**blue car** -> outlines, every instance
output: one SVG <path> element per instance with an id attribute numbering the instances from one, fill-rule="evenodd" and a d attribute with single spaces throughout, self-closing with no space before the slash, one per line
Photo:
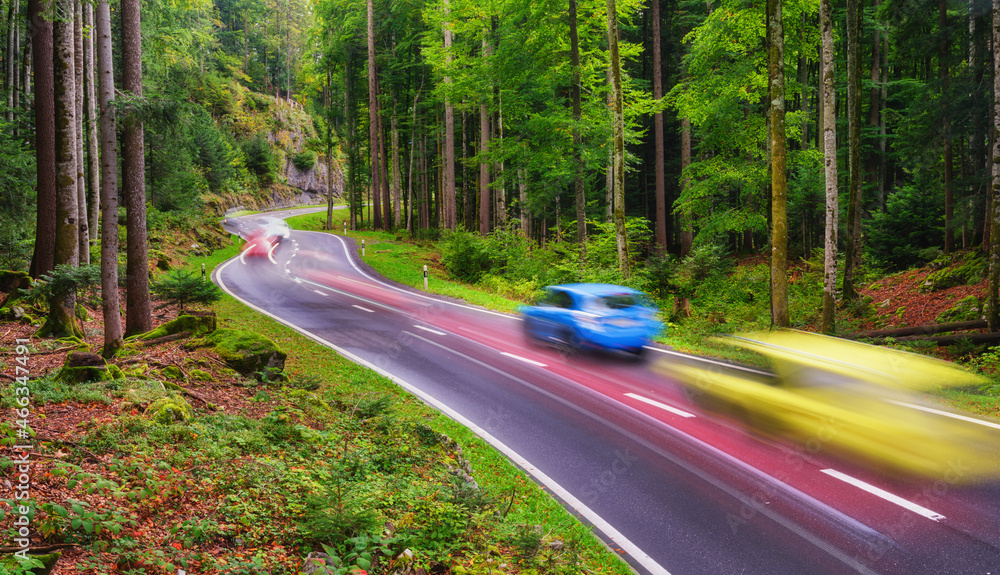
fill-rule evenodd
<path id="1" fill-rule="evenodd" d="M 637 290 L 619 285 L 579 283 L 549 286 L 535 305 L 521 308 L 526 336 L 530 339 L 552 344 L 564 349 L 575 350 L 590 348 L 614 351 L 624 351 L 637 355 L 642 354 L 645 346 L 662 330 L 663 324 L 656 318 L 658 310 L 645 294 Z"/>

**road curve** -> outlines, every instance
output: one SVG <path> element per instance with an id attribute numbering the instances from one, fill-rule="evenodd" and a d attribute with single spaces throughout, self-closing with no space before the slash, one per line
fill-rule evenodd
<path id="1" fill-rule="evenodd" d="M 641 574 L 800 574 L 819 573 L 939 574 L 1000 573 L 1000 490 L 995 486 L 964 488 L 949 484 L 891 484 L 867 471 L 795 446 L 768 442 L 698 413 L 675 384 L 638 363 L 612 356 L 580 355 L 569 357 L 525 342 L 519 319 L 435 297 L 382 280 L 359 261 L 351 239 L 324 233 L 294 231 L 267 259 L 233 259 L 218 268 L 212 278 L 231 296 L 387 377 L 492 443 L 588 523 Z M 231 232 L 253 225 L 253 216 L 226 221 Z M 661 347 L 650 351 L 676 361 L 696 361 Z"/>

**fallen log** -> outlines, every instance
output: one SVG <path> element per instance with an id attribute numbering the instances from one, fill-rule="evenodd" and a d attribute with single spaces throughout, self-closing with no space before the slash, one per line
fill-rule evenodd
<path id="1" fill-rule="evenodd" d="M 141 340 L 138 342 L 141 347 L 150 347 L 169 342 L 187 338 L 192 335 L 192 331 L 185 331 L 169 335 L 154 339 L 146 340 Z"/>
<path id="2" fill-rule="evenodd" d="M 930 324 L 926 325 L 901 328 L 857 332 L 844 335 L 843 337 L 851 339 L 870 338 L 901 338 L 907 336 L 924 336 L 947 332 L 962 331 L 987 328 L 987 322 L 984 320 L 971 320 L 973 321 L 956 322 L 940 324 Z"/>
<path id="3" fill-rule="evenodd" d="M 956 344 L 960 342 L 966 342 L 975 345 L 979 345 L 1000 344 L 1000 332 L 993 332 L 989 333 L 978 333 L 960 334 L 940 336 L 909 336 L 896 338 L 896 341 L 918 342 L 932 342 L 939 346 L 946 346 Z"/>

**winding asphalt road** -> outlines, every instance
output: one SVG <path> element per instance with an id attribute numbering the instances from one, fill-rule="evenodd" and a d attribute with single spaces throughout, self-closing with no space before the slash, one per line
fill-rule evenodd
<path id="1" fill-rule="evenodd" d="M 700 361 L 658 346 L 649 350 L 650 363 L 597 354 L 564 355 L 526 342 L 519 318 L 480 309 L 385 282 L 361 262 L 352 239 L 325 233 L 295 231 L 267 258 L 235 258 L 217 268 L 213 278 L 222 288 L 246 304 L 386 376 L 489 441 L 588 523 L 641 574 L 832 574 L 941 575 L 1000 574 L 1000 485 L 962 487 L 946 480 L 924 483 L 889 480 L 843 461 L 828 459 L 820 450 L 765 440 L 697 412 L 675 383 L 649 368 L 654 361 Z M 253 229 L 255 216 L 227 220 L 226 227 L 235 234 Z"/>

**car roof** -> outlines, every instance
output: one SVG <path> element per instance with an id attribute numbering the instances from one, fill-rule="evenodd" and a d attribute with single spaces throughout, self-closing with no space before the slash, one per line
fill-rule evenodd
<path id="1" fill-rule="evenodd" d="M 602 296 L 625 293 L 630 294 L 641 294 L 641 291 L 625 286 L 612 284 L 598 283 L 573 283 L 571 284 L 564 284 L 549 286 L 552 289 L 559 289 L 576 293 L 597 296 Z"/>

